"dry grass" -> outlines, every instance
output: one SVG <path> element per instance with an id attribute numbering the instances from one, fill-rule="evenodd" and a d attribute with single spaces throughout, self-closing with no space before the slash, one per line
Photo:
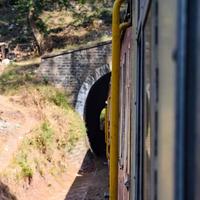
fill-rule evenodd
<path id="1" fill-rule="evenodd" d="M 111 5 L 104 6 L 106 5 L 100 2 L 95 7 L 93 3 L 84 4 L 86 5 L 81 5 L 77 3 L 71 3 L 71 7 L 50 11 L 45 11 L 40 15 L 40 19 L 42 20 L 45 25 L 46 29 L 45 43 L 47 47 L 47 51 L 58 51 L 67 50 L 77 48 L 82 45 L 94 42 L 95 44 L 99 41 L 106 41 L 105 37 L 106 38 L 111 36 Z"/>
<path id="2" fill-rule="evenodd" d="M 42 178 L 49 174 L 56 176 L 66 171 L 67 167 L 66 157 L 75 146 L 78 141 L 85 136 L 85 128 L 83 122 L 77 113 L 67 104 L 67 106 L 63 106 L 63 101 L 67 102 L 67 99 L 64 93 L 50 86 L 43 86 L 36 89 L 32 87 L 26 89 L 26 92 L 19 91 L 17 103 L 21 106 L 29 107 L 37 109 L 37 113 L 42 117 L 38 118 L 40 125 L 34 128 L 22 141 L 22 142 L 14 156 L 12 161 L 3 174 L 0 175 L 1 179 L 5 180 L 8 182 L 19 182 L 23 180 L 30 184 L 35 175 L 39 174 Z M 62 95 L 62 98 L 57 101 L 51 100 L 56 98 L 57 95 Z"/>
<path id="3" fill-rule="evenodd" d="M 92 1 L 86 1 L 89 2 L 85 4 L 81 4 L 77 1 L 69 1 L 69 6 L 57 7 L 51 4 L 46 5 L 46 6 L 40 14 L 38 20 L 37 27 L 43 38 L 42 45 L 43 43 L 44 52 L 51 52 L 55 50 L 59 51 L 77 48 L 82 45 L 90 43 L 93 40 L 95 44 L 98 41 L 106 41 L 102 39 L 111 36 L 111 16 L 112 4 L 110 0 L 105 1 L 96 1 L 95 3 Z M 18 44 L 22 45 L 18 50 L 18 55 L 17 59 L 27 58 L 36 53 L 34 50 L 36 46 L 35 40 L 26 19 L 28 17 L 24 14 L 20 14 L 16 8 L 12 7 L 4 7 L 0 9 L 0 26 L 0 34 L 2 37 L 2 41 L 9 42 L 13 50 Z M 8 27 L 14 27 L 11 31 Z M 22 47 L 25 43 L 27 47 Z"/>
<path id="4" fill-rule="evenodd" d="M 30 184 L 35 175 L 38 174 L 43 178 L 47 174 L 57 175 L 63 172 L 67 169 L 66 155 L 73 149 L 77 141 L 85 136 L 85 128 L 83 122 L 77 113 L 73 110 L 68 101 L 68 95 L 65 91 L 46 84 L 45 82 L 38 81 L 35 72 L 40 62 L 40 58 L 34 58 L 34 59 L 21 62 L 15 63 L 8 67 L 0 77 L 0 87 L 2 94 L 6 95 L 14 102 L 16 106 L 23 107 L 28 111 L 36 113 L 34 117 L 40 125 L 36 127 L 27 135 L 23 139 L 20 146 L 15 154 L 11 163 L 0 177 L 8 182 L 19 182 L 24 180 Z"/>
<path id="5" fill-rule="evenodd" d="M 38 60 L 34 60 L 35 63 L 36 61 L 36 64 L 31 61 L 25 61 L 18 63 L 13 63 L 5 69 L 3 73 L 0 76 L 0 94 L 7 95 L 17 92 L 19 88 L 28 85 L 37 85 L 42 83 L 40 82 L 42 81 L 38 80 L 36 73 L 38 66 L 39 68 Z"/>
<path id="6" fill-rule="evenodd" d="M 73 23 L 75 19 L 73 17 L 72 12 L 68 11 L 63 9 L 64 10 L 58 11 L 45 11 L 41 14 L 40 18 L 43 19 L 43 20 L 48 28 L 48 30 L 59 28 L 63 28 L 67 26 L 68 24 Z"/>
<path id="7" fill-rule="evenodd" d="M 12 64 L 20 67 L 21 66 L 25 66 L 29 65 L 27 66 L 35 65 L 39 65 L 41 62 L 41 58 L 39 57 L 32 57 L 34 58 L 29 58 L 28 60 L 24 60 L 17 62 L 15 62 Z"/>

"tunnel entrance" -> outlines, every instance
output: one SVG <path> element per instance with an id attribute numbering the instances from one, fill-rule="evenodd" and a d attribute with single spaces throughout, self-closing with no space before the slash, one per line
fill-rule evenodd
<path id="1" fill-rule="evenodd" d="M 88 138 L 90 143 L 91 148 L 96 155 L 99 156 L 105 156 L 106 152 L 105 136 L 104 127 L 104 121 L 102 116 L 103 112 L 102 112 L 106 105 L 106 101 L 108 96 L 109 86 L 110 79 L 111 73 L 109 73 L 99 78 L 101 79 L 97 80 L 91 88 L 88 94 L 85 105 L 84 110 L 84 118 L 86 126 Z"/>

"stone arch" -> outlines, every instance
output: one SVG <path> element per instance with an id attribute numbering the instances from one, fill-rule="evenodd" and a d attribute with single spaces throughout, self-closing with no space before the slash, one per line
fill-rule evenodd
<path id="1" fill-rule="evenodd" d="M 86 100 L 89 92 L 91 88 L 95 83 L 98 80 L 103 76 L 111 71 L 110 70 L 109 64 L 102 65 L 104 66 L 95 69 L 94 73 L 88 76 L 83 83 L 79 91 L 76 102 L 75 109 L 82 117 L 83 119 L 84 115 L 84 109 Z"/>

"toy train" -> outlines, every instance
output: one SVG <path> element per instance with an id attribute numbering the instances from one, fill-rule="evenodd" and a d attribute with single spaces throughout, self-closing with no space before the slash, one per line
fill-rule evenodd
<path id="1" fill-rule="evenodd" d="M 195 200 L 200 199 L 200 85 L 200 1 L 196 0 L 131 0 L 127 1 L 116 0 L 113 7 L 112 44 L 112 62 L 111 85 L 107 101 L 105 132 L 110 174 L 109 191 L 110 200 Z M 120 19 L 120 8 L 123 3 L 127 4 L 127 12 L 124 20 Z"/>

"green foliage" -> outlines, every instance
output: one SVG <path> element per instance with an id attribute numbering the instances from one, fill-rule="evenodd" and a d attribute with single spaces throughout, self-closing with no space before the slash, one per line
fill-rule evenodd
<path id="1" fill-rule="evenodd" d="M 103 9 L 100 11 L 99 18 L 102 19 L 105 23 L 106 24 L 111 24 L 112 22 L 112 11 L 109 9 Z"/>
<path id="2" fill-rule="evenodd" d="M 68 7 L 70 5 L 69 0 L 15 0 L 14 3 L 16 5 L 20 12 L 27 12 L 31 9 L 33 8 L 36 12 L 37 13 L 41 13 L 42 10 L 46 8 L 47 5 L 53 5 L 57 4 L 60 8 L 64 7 Z M 75 0 L 79 3 L 84 4 L 87 2 L 93 3 L 98 0 Z"/>
<path id="3" fill-rule="evenodd" d="M 38 91 L 39 91 L 45 101 L 48 102 L 52 103 L 57 106 L 65 110 L 69 110 L 70 107 L 68 98 L 68 94 L 64 91 L 60 89 L 58 89 L 52 86 L 48 85 L 48 77 L 45 77 L 45 80 L 43 77 L 43 85 L 39 85 L 36 89 Z"/>
<path id="4" fill-rule="evenodd" d="M 16 162 L 19 166 L 21 170 L 20 175 L 22 176 L 20 177 L 32 179 L 33 175 L 33 171 L 30 165 L 29 165 L 27 157 L 28 157 L 26 153 L 23 151 L 22 151 L 17 155 L 16 160 Z"/>
<path id="5" fill-rule="evenodd" d="M 10 41 L 11 46 L 14 47 L 18 44 L 28 43 L 32 44 L 35 51 L 33 53 L 41 55 L 42 54 L 57 49 L 57 51 L 75 48 L 88 43 L 96 43 L 97 40 L 101 42 L 104 35 L 110 35 L 110 32 L 104 30 L 110 28 L 111 15 L 108 10 L 111 10 L 111 0 L 72 0 L 74 1 L 66 0 L 8 0 L 8 2 L 4 7 L 0 17 L 3 24 L 2 28 L 0 28 L 0 35 L 2 35 L 4 40 Z M 102 26 L 102 31 L 99 32 L 95 22 L 101 20 L 98 26 Z M 81 30 L 80 34 L 76 34 Z"/>
<path id="6" fill-rule="evenodd" d="M 79 115 L 72 110 L 73 109 L 68 109 L 67 112 L 62 112 L 62 109 L 56 108 L 54 114 L 55 116 L 59 116 L 60 122 L 66 121 L 66 123 L 59 125 L 59 123 L 54 126 L 49 122 L 52 122 L 52 118 L 47 118 L 46 121 L 43 121 L 40 126 L 32 130 L 31 134 L 24 137 L 15 155 L 12 163 L 6 169 L 3 176 L 9 179 L 15 180 L 17 182 L 21 181 L 21 179 L 28 180 L 30 185 L 35 173 L 38 172 L 43 178 L 47 174 L 51 174 L 56 176 L 66 171 L 67 167 L 67 161 L 65 157 L 67 153 L 71 152 L 76 145 L 79 140 L 85 136 L 85 127 L 83 122 Z"/>
<path id="7" fill-rule="evenodd" d="M 18 18 L 19 22 L 22 18 L 24 21 L 24 17 L 29 15 L 30 11 L 32 12 L 32 16 L 34 19 L 37 27 L 40 32 L 46 34 L 47 36 L 48 32 L 47 27 L 45 24 L 39 17 L 43 10 L 44 10 L 51 5 L 56 5 L 61 8 L 66 7 L 64 8 L 70 7 L 69 0 L 30 0 L 16 0 L 13 2 L 15 5 L 15 6 L 19 12 L 19 16 L 18 14 L 19 20 Z M 78 0 L 76 1 L 82 4 L 86 3 L 87 0 Z"/>
<path id="8" fill-rule="evenodd" d="M 36 18 L 35 20 L 37 28 L 38 28 L 39 32 L 45 33 L 43 34 L 45 35 L 49 34 L 48 33 L 47 27 L 45 23 L 39 18 Z"/>
<path id="9" fill-rule="evenodd" d="M 104 108 L 101 112 L 100 117 L 100 121 L 106 120 L 105 119 L 106 109 Z"/>
<path id="10" fill-rule="evenodd" d="M 80 3 L 84 4 L 86 1 L 87 0 L 79 0 Z"/>
<path id="11" fill-rule="evenodd" d="M 59 0 L 59 4 L 62 5 L 67 6 L 69 2 L 68 0 Z"/>
<path id="12" fill-rule="evenodd" d="M 41 128 L 40 133 L 36 136 L 35 140 L 35 144 L 38 149 L 43 153 L 46 153 L 48 148 L 49 148 L 53 141 L 54 131 L 51 127 L 49 123 L 50 122 L 44 122 L 41 126 Z"/>
<path id="13" fill-rule="evenodd" d="M 71 116 L 67 118 L 69 119 L 69 121 L 69 123 L 68 121 L 69 126 L 67 131 L 68 135 L 66 147 L 66 150 L 69 152 L 71 152 L 74 147 L 79 139 L 84 136 L 85 136 L 85 132 L 86 132 L 84 124 L 83 124 L 81 119 L 79 115 L 78 114 L 74 112 L 71 112 L 67 114 Z"/>
<path id="14" fill-rule="evenodd" d="M 105 125 L 105 121 L 106 109 L 105 108 L 101 111 L 100 116 L 100 128 L 103 132 L 104 131 Z"/>
<path id="15" fill-rule="evenodd" d="M 50 101 L 54 103 L 56 105 L 62 108 L 67 109 L 69 108 L 68 102 L 66 96 L 63 92 L 57 91 L 56 90 L 55 94 L 54 94 L 50 97 Z"/>
<path id="16" fill-rule="evenodd" d="M 36 13 L 39 13 L 48 5 L 58 4 L 60 7 L 68 6 L 68 0 L 56 0 L 58 1 L 52 0 L 16 0 L 15 3 L 15 4 L 19 10 L 19 11 L 23 12 L 27 12 L 31 9 L 34 9 Z"/>
<path id="17" fill-rule="evenodd" d="M 21 66 L 19 66 L 15 64 L 11 64 L 11 65 L 7 67 L 7 68 L 4 72 L 0 77 L 0 93 L 8 93 L 11 91 L 15 91 L 22 86 L 29 83 L 39 84 L 39 82 L 36 78 L 36 76 L 35 71 L 38 65 L 33 64 Z"/>

